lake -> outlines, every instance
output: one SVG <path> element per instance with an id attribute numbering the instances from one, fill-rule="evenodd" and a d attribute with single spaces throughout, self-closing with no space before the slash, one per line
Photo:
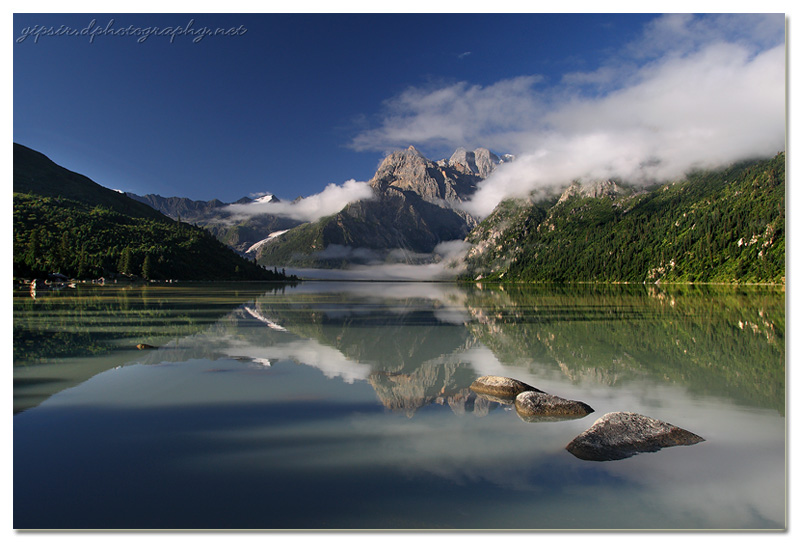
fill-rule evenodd
<path id="1" fill-rule="evenodd" d="M 782 288 L 625 285 L 591 286 L 463 286 L 445 283 L 311 282 L 296 285 L 242 284 L 79 285 L 59 291 L 14 290 L 13 527 L 20 529 L 632 529 L 781 530 L 787 526 L 785 294 Z M 564 447 L 605 413 L 634 412 L 666 421 L 700 435 L 706 441 L 612 461 L 587 461 L 570 454 Z M 510 376 L 556 396 L 587 402 L 596 412 L 574 420 L 526 422 L 510 406 L 472 394 L 468 386 L 482 375 Z"/>

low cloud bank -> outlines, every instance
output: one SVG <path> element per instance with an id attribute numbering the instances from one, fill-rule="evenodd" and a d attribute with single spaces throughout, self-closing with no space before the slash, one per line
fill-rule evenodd
<path id="1" fill-rule="evenodd" d="M 723 15 L 666 15 L 656 19 L 644 28 L 641 36 L 592 72 L 563 74 L 559 82 L 547 87 L 538 76 L 521 76 L 482 86 L 460 83 L 434 89 L 409 89 L 388 101 L 381 125 L 357 136 L 350 145 L 356 149 L 381 149 L 391 145 L 472 146 L 480 145 L 515 154 L 515 161 L 502 166 L 483 182 L 464 209 L 479 217 L 486 217 L 503 198 L 526 195 L 533 190 L 566 184 L 571 181 L 617 178 L 630 182 L 660 181 L 679 178 L 692 169 L 722 167 L 738 160 L 771 156 L 785 148 L 785 20 L 782 14 L 757 15 L 731 14 Z"/>
<path id="2" fill-rule="evenodd" d="M 373 191 L 367 182 L 359 182 L 351 179 L 340 185 L 331 183 L 320 193 L 291 202 L 255 202 L 244 204 L 232 204 L 224 209 L 232 214 L 233 219 L 239 220 L 254 216 L 268 214 L 288 217 L 302 221 L 315 221 L 323 217 L 337 213 L 350 203 L 360 200 L 370 199 L 374 197 Z"/>
<path id="3" fill-rule="evenodd" d="M 641 71 L 642 79 L 634 85 L 597 99 L 574 100 L 544 117 L 549 130 L 526 135 L 526 151 L 483 183 L 465 208 L 479 217 L 485 217 L 504 197 L 524 195 L 537 188 L 561 184 L 576 179 L 590 180 L 616 178 L 635 183 L 678 179 L 691 169 L 720 167 L 742 159 L 771 156 L 785 148 L 785 61 L 783 47 L 776 47 L 754 56 L 740 46 L 722 44 L 709 47 L 689 57 L 667 61 Z"/>
<path id="4" fill-rule="evenodd" d="M 471 245 L 464 241 L 455 240 L 441 243 L 435 247 L 432 254 L 415 254 L 407 260 L 412 262 L 431 261 L 424 264 L 409 264 L 409 262 L 386 262 L 387 257 L 377 251 L 361 248 L 353 248 L 345 246 L 332 245 L 314 256 L 323 258 L 338 259 L 343 258 L 361 260 L 367 264 L 354 264 L 345 269 L 287 269 L 287 272 L 305 279 L 336 280 L 407 281 L 445 281 L 455 279 L 463 269 L 463 258 Z M 388 253 L 388 258 L 393 260 L 398 259 L 400 250 L 395 250 Z"/>

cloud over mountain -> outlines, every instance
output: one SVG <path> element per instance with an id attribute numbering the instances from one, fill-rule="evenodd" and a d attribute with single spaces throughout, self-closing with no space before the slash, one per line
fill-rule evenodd
<path id="1" fill-rule="evenodd" d="M 481 145 L 516 154 L 516 160 L 497 169 L 480 187 L 464 208 L 478 217 L 486 216 L 503 197 L 525 194 L 539 187 L 565 183 L 573 179 L 619 178 L 629 181 L 652 181 L 679 177 L 689 169 L 719 167 L 741 159 L 767 156 L 785 149 L 785 23 L 783 15 L 667 15 L 652 21 L 636 43 L 632 43 L 592 71 L 564 74 L 561 80 L 548 86 L 538 75 L 528 75 L 499 81 L 485 87 L 464 82 L 428 89 L 410 88 L 386 102 L 381 125 L 360 134 L 350 144 L 356 149 L 382 149 L 393 145 L 468 146 Z"/>
<path id="2" fill-rule="evenodd" d="M 373 191 L 367 182 L 359 182 L 352 179 L 340 185 L 330 183 L 322 192 L 291 202 L 257 201 L 244 204 L 232 204 L 226 208 L 237 220 L 258 215 L 267 214 L 283 216 L 303 221 L 313 221 L 338 212 L 351 202 L 370 199 L 374 197 Z"/>
<path id="3" fill-rule="evenodd" d="M 542 78 L 538 76 L 522 76 L 503 80 L 487 86 L 476 85 L 460 82 L 448 86 L 428 88 L 411 87 L 384 103 L 386 111 L 380 127 L 368 130 L 355 137 L 350 146 L 357 150 L 384 150 L 411 145 L 432 144 L 448 149 L 463 147 L 473 148 L 483 146 L 499 149 L 508 148 L 537 121 L 544 112 L 544 107 L 534 88 Z"/>

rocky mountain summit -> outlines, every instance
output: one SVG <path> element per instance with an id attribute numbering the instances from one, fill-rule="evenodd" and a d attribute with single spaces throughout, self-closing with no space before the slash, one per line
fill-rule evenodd
<path id="1" fill-rule="evenodd" d="M 443 201 L 451 204 L 465 201 L 475 190 L 478 182 L 485 178 L 501 161 L 487 150 L 483 150 L 481 166 L 477 166 L 475 160 L 476 152 L 458 149 L 449 160 L 441 160 L 435 163 L 424 157 L 413 145 L 407 149 L 393 152 L 386 157 L 369 183 L 379 194 L 389 191 L 409 191 L 415 193 L 428 202 L 439 203 Z M 488 155 L 496 159 L 493 163 Z"/>
<path id="2" fill-rule="evenodd" d="M 344 267 L 350 264 L 366 264 L 389 261 L 419 264 L 437 259 L 433 251 L 443 242 L 464 239 L 477 224 L 477 219 L 458 207 L 474 193 L 479 183 L 504 161 L 486 149 L 472 151 L 458 150 L 449 158 L 434 163 L 413 147 L 393 152 L 384 159 L 369 183 L 375 197 L 351 203 L 337 214 L 290 230 L 278 238 L 259 247 L 258 262 L 266 266 Z"/>
<path id="3" fill-rule="evenodd" d="M 234 217 L 229 204 L 216 199 L 208 201 L 194 201 L 187 198 L 128 194 L 130 198 L 146 204 L 174 219 L 204 227 L 225 244 L 267 266 L 343 267 L 348 264 L 390 261 L 412 263 L 427 262 L 438 243 L 464 239 L 477 224 L 476 219 L 459 207 L 474 193 L 478 184 L 502 164 L 513 159 L 510 155 L 499 156 L 484 147 L 471 151 L 459 147 L 447 160 L 431 161 L 413 146 L 387 155 L 368 184 L 373 190 L 375 197 L 351 203 L 338 213 L 311 223 L 272 214 L 251 214 L 246 219 Z M 279 201 L 272 194 L 254 199 L 245 197 L 232 204 L 255 204 Z"/>
<path id="4" fill-rule="evenodd" d="M 469 151 L 462 147 L 457 149 L 448 160 L 441 160 L 436 163 L 440 166 L 444 167 L 448 166 L 464 173 L 469 173 L 477 175 L 484 179 L 491 174 L 498 165 L 513 160 L 513 156 L 508 154 L 499 157 L 486 148 L 479 148 L 473 151 Z"/>

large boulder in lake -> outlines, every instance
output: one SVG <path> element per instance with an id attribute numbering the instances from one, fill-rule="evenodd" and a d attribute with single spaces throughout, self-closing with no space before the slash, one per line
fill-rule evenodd
<path id="1" fill-rule="evenodd" d="M 565 448 L 579 459 L 599 461 L 617 460 L 627 458 L 642 452 L 654 452 L 666 447 L 681 445 L 691 445 L 704 441 L 702 437 L 683 429 L 662 421 L 638 414 L 626 412 L 614 412 L 602 416 L 590 428 L 579 435 Z"/>
<path id="2" fill-rule="evenodd" d="M 567 419 L 574 419 L 583 417 L 595 411 L 588 405 L 580 401 L 570 400 L 538 391 L 524 391 L 516 396 L 514 403 L 516 411 L 519 417 L 527 422 L 550 421 L 555 421 Z"/>
<path id="3" fill-rule="evenodd" d="M 511 404 L 517 395 L 525 391 L 540 391 L 535 388 L 518 380 L 512 378 L 497 376 L 482 376 L 477 379 L 470 385 L 470 389 L 479 395 L 483 396 L 497 402 L 507 404 Z"/>

